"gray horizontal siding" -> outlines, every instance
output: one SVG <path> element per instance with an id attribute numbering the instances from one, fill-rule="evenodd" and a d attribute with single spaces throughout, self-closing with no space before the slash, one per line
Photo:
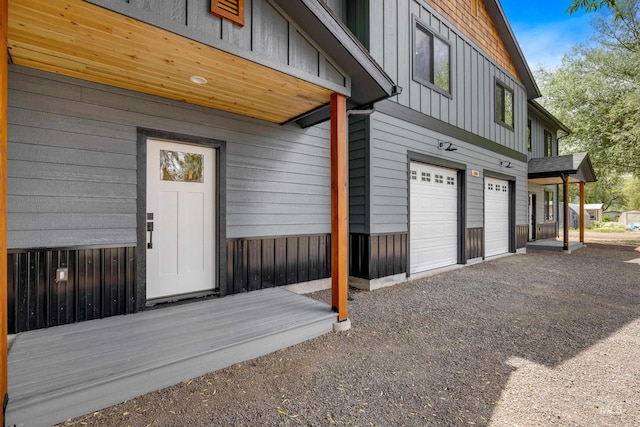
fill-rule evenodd
<path id="1" fill-rule="evenodd" d="M 372 116 L 371 145 L 371 233 L 395 233 L 408 231 L 408 167 L 407 152 L 412 151 L 467 165 L 466 186 L 466 228 L 484 227 L 484 193 L 482 172 L 486 170 L 516 176 L 516 223 L 526 223 L 527 199 L 527 166 L 525 162 L 512 161 L 514 168 L 506 169 L 499 166 L 500 156 L 494 153 L 463 141 L 453 139 L 413 124 L 377 112 Z M 437 148 L 439 139 L 454 143 L 458 151 L 446 152 Z M 471 176 L 472 169 L 480 172 L 480 177 Z"/>
<path id="2" fill-rule="evenodd" d="M 329 233 L 330 229 L 330 201 L 329 130 L 327 124 L 303 130 L 295 125 L 281 126 L 214 110 L 11 65 L 9 81 L 8 248 L 20 248 L 134 244 L 136 240 L 136 149 L 137 127 L 227 141 L 227 238 L 237 238 Z"/>
<path id="3" fill-rule="evenodd" d="M 300 28 L 267 0 L 245 0 L 245 25 L 241 27 L 225 19 L 210 14 L 211 0 L 165 0 L 159 1 L 137 0 L 126 1 L 118 0 L 89 0 L 89 2 L 202 43 L 309 81 L 344 92 L 349 83 L 345 74 L 334 67 L 326 55 L 315 46 Z"/>
<path id="4" fill-rule="evenodd" d="M 393 101 L 498 143 L 523 154 L 527 151 L 526 141 L 527 99 L 523 85 L 494 61 L 473 42 L 435 12 L 422 0 L 398 0 L 394 1 L 370 1 L 370 50 L 373 56 L 396 83 L 404 89 L 401 95 L 394 97 Z M 424 24 L 433 32 L 449 42 L 451 49 L 451 98 L 413 80 L 412 69 L 413 21 L 414 17 Z M 514 91 L 515 132 L 494 122 L 494 91 L 496 78 Z"/>

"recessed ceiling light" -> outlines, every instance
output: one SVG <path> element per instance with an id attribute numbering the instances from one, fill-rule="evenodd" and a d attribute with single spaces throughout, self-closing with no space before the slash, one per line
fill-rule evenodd
<path id="1" fill-rule="evenodd" d="M 208 80 L 205 78 L 201 76 L 195 76 L 195 75 L 190 77 L 190 81 L 195 84 L 203 85 L 208 83 Z"/>

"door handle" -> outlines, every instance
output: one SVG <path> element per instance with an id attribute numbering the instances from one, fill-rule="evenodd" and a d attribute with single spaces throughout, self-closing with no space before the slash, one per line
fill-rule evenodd
<path id="1" fill-rule="evenodd" d="M 153 237 L 154 223 L 152 222 L 147 222 L 147 230 L 149 233 L 149 241 L 147 245 L 148 250 L 153 248 Z"/>

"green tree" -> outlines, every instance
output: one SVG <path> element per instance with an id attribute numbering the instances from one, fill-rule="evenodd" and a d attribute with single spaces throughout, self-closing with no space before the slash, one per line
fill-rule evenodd
<path id="1" fill-rule="evenodd" d="M 640 210 L 640 178 L 634 177 L 626 177 L 622 190 L 625 196 L 627 202 L 624 207 L 619 210 Z"/>
<path id="2" fill-rule="evenodd" d="M 570 5 L 566 12 L 573 14 L 583 9 L 587 12 L 594 12 L 605 7 L 613 10 L 616 6 L 616 0 L 574 0 Z"/>
<path id="3" fill-rule="evenodd" d="M 640 174 L 640 0 L 617 0 L 613 5 L 616 11 L 602 11 L 597 14 L 594 24 L 596 35 L 592 45 L 577 46 L 564 57 L 560 67 L 554 70 L 539 70 L 538 79 L 545 95 L 542 103 L 573 131 L 572 135 L 562 140 L 561 147 L 564 153 L 583 151 L 589 152 L 599 178 L 621 176 L 628 173 Z M 598 1 L 589 4 L 605 4 Z"/>

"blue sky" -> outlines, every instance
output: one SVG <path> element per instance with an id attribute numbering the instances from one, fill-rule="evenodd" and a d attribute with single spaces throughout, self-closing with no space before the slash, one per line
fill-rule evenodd
<path id="1" fill-rule="evenodd" d="M 590 23 L 594 15 L 581 13 L 572 15 L 564 13 L 571 0 L 539 0 L 535 1 L 515 0 L 500 0 L 506 15 L 532 71 L 538 69 L 541 65 L 547 68 L 553 68 L 559 65 L 564 54 L 570 50 L 572 46 L 582 42 L 588 42 L 593 31 Z"/>

